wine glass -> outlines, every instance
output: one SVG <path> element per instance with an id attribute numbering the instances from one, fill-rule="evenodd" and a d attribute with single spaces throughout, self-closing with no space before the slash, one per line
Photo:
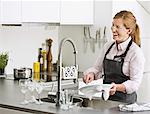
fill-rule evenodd
<path id="1" fill-rule="evenodd" d="M 66 110 L 71 109 L 69 108 L 73 108 L 73 96 L 75 93 L 75 91 L 70 89 L 65 89 L 67 90 L 62 91 L 61 96 L 62 105 L 61 103 L 61 109 Z"/>
<path id="2" fill-rule="evenodd" d="M 66 97 L 66 102 L 68 106 L 69 104 L 69 108 L 72 108 L 73 102 L 73 97 L 75 93 L 75 90 L 68 89 L 67 92 L 68 95 Z"/>
<path id="3" fill-rule="evenodd" d="M 38 100 L 39 100 L 37 104 L 42 104 L 44 102 L 41 101 L 41 97 L 40 96 L 43 90 L 43 86 L 42 83 L 36 83 L 35 91 L 36 90 L 38 94 Z"/>
<path id="4" fill-rule="evenodd" d="M 37 101 L 34 95 L 34 93 L 33 93 L 36 87 L 35 82 L 30 80 L 28 83 L 28 88 L 31 93 L 31 100 L 28 102 L 32 103 L 36 103 Z"/>
<path id="5" fill-rule="evenodd" d="M 26 99 L 26 94 L 28 90 L 27 81 L 25 79 L 21 79 L 19 80 L 19 84 L 22 94 L 23 92 L 24 98 L 23 102 L 20 103 L 24 105 L 29 103 Z"/>

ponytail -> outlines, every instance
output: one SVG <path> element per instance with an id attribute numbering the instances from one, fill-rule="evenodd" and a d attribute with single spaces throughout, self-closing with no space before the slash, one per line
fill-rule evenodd
<path id="1" fill-rule="evenodd" d="M 131 37 L 136 44 L 140 47 L 141 47 L 140 33 L 140 30 L 138 25 L 136 23 L 135 32 L 134 30 L 131 34 Z"/>

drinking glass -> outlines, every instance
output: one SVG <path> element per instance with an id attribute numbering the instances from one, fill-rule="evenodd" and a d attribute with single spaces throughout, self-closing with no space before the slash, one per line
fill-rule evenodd
<path id="1" fill-rule="evenodd" d="M 23 102 L 20 103 L 24 105 L 29 103 L 26 99 L 26 94 L 28 90 L 27 83 L 28 82 L 24 79 L 20 79 L 19 82 L 19 84 L 22 94 L 23 92 L 24 98 Z"/>
<path id="2" fill-rule="evenodd" d="M 41 101 L 41 97 L 40 96 L 43 90 L 43 88 L 42 83 L 36 83 L 36 85 L 35 89 L 38 94 L 38 98 L 39 102 L 38 100 L 37 104 L 42 104 L 44 102 Z"/>
<path id="3" fill-rule="evenodd" d="M 34 93 L 33 93 L 36 87 L 35 82 L 30 80 L 28 83 L 28 88 L 31 93 L 31 98 L 29 102 L 32 103 L 36 103 L 37 101 L 34 95 Z"/>
<path id="4" fill-rule="evenodd" d="M 66 100 L 66 105 L 67 103 L 70 107 L 73 103 L 73 96 L 75 92 L 73 91 L 75 90 L 70 90 L 72 89 L 68 90 L 65 91 L 67 91 Z"/>
<path id="5" fill-rule="evenodd" d="M 67 90 L 62 91 L 61 96 L 62 104 L 61 105 L 61 109 L 66 110 L 67 110 L 73 107 L 73 96 L 75 92 L 74 90 L 68 89 L 69 90 L 65 89 Z"/>

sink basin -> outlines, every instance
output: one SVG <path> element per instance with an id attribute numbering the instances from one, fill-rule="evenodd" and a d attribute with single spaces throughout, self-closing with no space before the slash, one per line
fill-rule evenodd
<path id="1" fill-rule="evenodd" d="M 73 101 L 74 105 L 82 107 L 88 107 L 99 110 L 101 109 L 104 110 L 102 109 L 107 109 L 115 107 L 118 107 L 119 104 L 123 104 L 121 102 L 113 101 L 109 100 L 105 101 L 102 99 L 94 99 L 90 100 L 87 98 L 85 98 L 81 96 L 76 95 L 73 97 Z M 55 103 L 56 97 L 56 95 L 54 94 L 48 94 L 48 97 L 40 99 L 44 102 Z"/>
<path id="2" fill-rule="evenodd" d="M 55 103 L 56 97 L 56 95 L 50 95 L 49 93 L 48 97 L 44 98 L 41 98 L 41 101 L 46 102 Z M 80 106 L 81 108 L 83 101 L 83 99 L 79 97 L 73 97 L 73 104 L 77 106 Z"/>
<path id="3" fill-rule="evenodd" d="M 86 107 L 90 107 L 94 109 L 101 110 L 108 109 L 112 108 L 117 107 L 121 104 L 124 104 L 121 102 L 109 100 L 106 101 L 102 99 L 94 99 L 90 100 L 86 98 L 83 98 L 83 104 L 82 102 L 83 105 L 81 106 Z"/>

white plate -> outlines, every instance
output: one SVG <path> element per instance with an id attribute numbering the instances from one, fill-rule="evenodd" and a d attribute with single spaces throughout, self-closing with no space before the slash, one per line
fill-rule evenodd
<path id="1" fill-rule="evenodd" d="M 107 98 L 105 98 L 105 100 L 108 99 L 109 95 L 108 96 L 109 92 L 109 91 L 112 86 L 111 84 L 102 84 L 100 85 L 88 85 L 83 87 L 79 89 L 81 93 L 83 93 L 84 96 L 90 99 L 92 99 L 92 97 L 93 97 L 97 94 L 103 93 L 102 92 L 103 89 L 105 93 L 106 96 L 107 94 Z"/>
<path id="2" fill-rule="evenodd" d="M 90 86 L 86 86 L 79 89 L 82 93 L 87 93 L 92 91 L 93 92 L 98 92 L 97 88 L 101 88 L 97 86 L 100 86 L 98 85 L 88 85 Z"/>
<path id="3" fill-rule="evenodd" d="M 101 87 L 97 87 L 101 85 L 89 85 L 84 87 L 83 87 L 79 89 L 82 94 L 83 92 L 83 95 L 91 100 L 93 96 L 97 93 L 101 93 L 100 92 L 99 90 L 96 89 Z"/>

